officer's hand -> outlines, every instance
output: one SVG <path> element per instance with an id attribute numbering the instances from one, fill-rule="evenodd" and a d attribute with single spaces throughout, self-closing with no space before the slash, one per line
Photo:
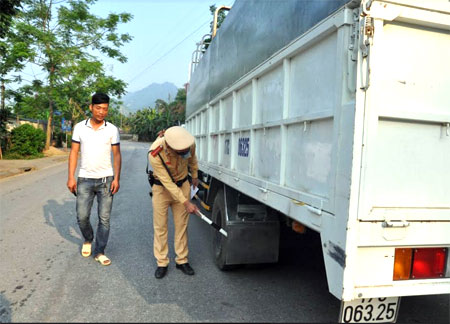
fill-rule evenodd
<path id="1" fill-rule="evenodd" d="M 192 178 L 192 184 L 194 187 L 198 187 L 199 180 L 197 179 L 199 178 Z"/>
<path id="2" fill-rule="evenodd" d="M 186 210 L 189 214 L 194 214 L 198 212 L 198 207 L 194 204 L 192 203 L 188 200 L 183 204 Z"/>

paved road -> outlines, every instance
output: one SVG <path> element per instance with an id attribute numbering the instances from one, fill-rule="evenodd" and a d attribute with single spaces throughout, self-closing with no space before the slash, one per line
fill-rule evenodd
<path id="1" fill-rule="evenodd" d="M 161 280 L 155 279 L 153 275 L 156 266 L 152 255 L 152 234 L 151 205 L 145 173 L 145 156 L 149 144 L 124 142 L 122 148 L 124 164 L 120 191 L 115 198 L 112 217 L 110 242 L 106 251 L 113 264 L 104 268 L 91 258 L 81 258 L 79 251 L 81 239 L 75 216 L 75 198 L 66 190 L 67 163 L 0 181 L 1 207 L 0 225 L 0 322 L 270 322 L 336 322 L 341 303 L 328 292 L 318 236 L 311 232 L 300 239 L 301 246 L 284 245 L 278 265 L 248 266 L 229 272 L 221 272 L 213 265 L 210 242 L 210 227 L 192 215 L 189 227 L 190 262 L 196 271 L 196 276 L 185 276 L 170 263 L 168 276 Z M 430 323 L 449 323 L 449 300 L 448 296 L 403 297 L 398 322 Z M 170 243 L 173 238 L 173 228 L 169 232 Z M 171 261 L 175 256 L 171 245 Z"/>

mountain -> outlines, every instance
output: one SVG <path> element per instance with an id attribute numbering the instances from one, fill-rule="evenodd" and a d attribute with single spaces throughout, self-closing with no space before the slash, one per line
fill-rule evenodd
<path id="1" fill-rule="evenodd" d="M 178 89 L 174 84 L 169 82 L 161 83 L 153 83 L 146 87 L 138 91 L 134 92 L 130 92 L 121 99 L 124 103 L 125 109 L 130 112 L 133 113 L 141 109 L 150 107 L 153 108 L 155 107 L 155 102 L 157 99 L 161 99 L 169 103 L 169 95 L 170 97 L 170 102 L 174 99 L 177 93 Z"/>

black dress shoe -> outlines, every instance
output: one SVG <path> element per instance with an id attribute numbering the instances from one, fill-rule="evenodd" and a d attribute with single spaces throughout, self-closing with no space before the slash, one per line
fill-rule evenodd
<path id="1" fill-rule="evenodd" d="M 158 266 L 155 272 L 155 276 L 157 279 L 161 279 L 162 278 L 166 275 L 168 266 L 164 267 L 162 267 Z"/>
<path id="2" fill-rule="evenodd" d="M 188 264 L 190 263 L 185 263 L 183 264 L 176 264 L 176 268 L 182 270 L 182 272 L 188 275 L 194 275 L 194 271 L 190 265 Z"/>

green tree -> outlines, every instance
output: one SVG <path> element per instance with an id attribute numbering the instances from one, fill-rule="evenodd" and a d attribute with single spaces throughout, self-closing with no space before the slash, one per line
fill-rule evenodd
<path id="1" fill-rule="evenodd" d="M 131 116 L 132 133 L 137 134 L 140 141 L 150 141 L 154 138 L 156 133 L 154 129 L 156 125 L 156 118 L 157 114 L 155 110 L 150 108 L 144 108 L 146 109 L 139 110 Z"/>
<path id="2" fill-rule="evenodd" d="M 169 104 L 161 99 L 156 100 L 154 109 L 150 108 L 146 108 L 142 110 L 139 110 L 129 118 L 129 123 L 131 127 L 131 131 L 139 136 L 139 141 L 152 141 L 156 138 L 159 131 L 175 125 L 180 125 L 184 123 L 185 119 L 186 93 L 185 88 L 179 88 L 174 101 Z"/>
<path id="3" fill-rule="evenodd" d="M 173 102 L 170 103 L 169 108 L 171 113 L 173 117 L 173 120 L 175 125 L 179 125 L 184 124 L 185 120 L 186 98 L 186 92 L 185 88 L 180 88 L 177 92 L 176 96 Z"/>
<path id="4" fill-rule="evenodd" d="M 0 38 L 4 38 L 9 31 L 13 18 L 19 11 L 19 9 L 21 6 L 21 0 L 2 0 L 0 3 Z"/>
<path id="5" fill-rule="evenodd" d="M 18 89 L 14 92 L 14 103 L 15 101 L 14 109 L 15 113 L 21 116 L 25 116 L 29 118 L 44 120 L 48 119 L 48 111 L 46 108 L 48 101 L 48 86 L 45 86 L 43 82 L 39 80 L 33 80 L 31 84 L 23 86 Z"/>
<path id="6" fill-rule="evenodd" d="M 70 98 L 66 92 L 66 97 L 59 95 L 57 91 L 64 87 L 64 78 L 68 76 L 63 69 L 83 65 L 82 62 L 94 62 L 93 56 L 88 51 L 98 51 L 109 57 L 114 58 L 121 62 L 126 62 L 126 57 L 118 50 L 123 44 L 131 40 L 131 36 L 127 34 L 118 34 L 116 30 L 119 23 L 127 23 L 132 17 L 129 13 L 109 14 L 105 19 L 89 13 L 89 8 L 97 0 L 68 0 L 56 8 L 53 0 L 24 0 L 23 20 L 17 25 L 19 30 L 27 33 L 33 39 L 33 48 L 37 54 L 32 62 L 37 65 L 46 73 L 45 84 L 48 100 L 47 106 L 48 114 L 48 125 L 51 126 L 56 102 L 69 104 Z M 47 132 L 45 148 L 49 148 L 51 137 L 51 127 L 47 127 Z M 78 99 L 72 98 L 72 102 L 79 102 L 86 99 Z M 104 80 L 103 86 L 107 86 L 110 81 Z M 81 88 L 75 88 L 78 92 Z"/>
<path id="7" fill-rule="evenodd" d="M 161 99 L 157 99 L 155 102 L 155 108 L 157 112 L 163 112 L 167 110 L 169 105 L 165 100 Z"/>
<path id="8" fill-rule="evenodd" d="M 30 38 L 25 34 L 20 33 L 14 25 L 13 17 L 21 12 L 14 6 L 10 7 L 4 9 L 12 15 L 9 16 L 3 13 L 0 16 L 0 67 L 1 109 L 5 109 L 5 84 L 11 81 L 16 81 L 18 77 L 13 77 L 9 80 L 7 77 L 9 73 L 18 71 L 22 69 L 27 59 L 31 58 L 33 54 L 29 47 Z M 19 1 L 6 0 L 5 4 L 12 3 L 19 3 Z M 4 6 L 2 1 L 2 11 Z"/>
<path id="9" fill-rule="evenodd" d="M 109 107 L 108 112 L 107 120 L 109 121 L 121 129 L 127 129 L 128 127 L 128 117 L 127 117 L 121 112 L 121 108 L 120 108 L 123 104 L 123 102 L 119 100 L 113 99 L 111 99 Z"/>
<path id="10" fill-rule="evenodd" d="M 73 124 L 87 117 L 89 113 L 89 100 L 92 94 L 97 91 L 108 93 L 109 95 L 119 97 L 125 93 L 126 84 L 121 80 L 105 75 L 102 63 L 95 60 L 89 60 L 84 58 L 79 60 L 74 61 L 67 64 L 60 69 L 60 76 L 63 81 L 58 88 L 58 100 L 57 104 L 60 110 L 70 112 L 67 118 L 71 119 Z"/>
<path id="11" fill-rule="evenodd" d="M 5 145 L 6 137 L 8 133 L 5 126 L 8 116 L 10 113 L 5 104 L 6 90 L 6 83 L 17 80 L 18 76 L 11 76 L 8 78 L 9 73 L 21 70 L 26 60 L 33 56 L 29 48 L 27 35 L 20 34 L 14 26 L 14 17 L 20 13 L 20 0 L 2 0 L 0 3 L 0 160 L 2 157 L 2 149 Z"/>

